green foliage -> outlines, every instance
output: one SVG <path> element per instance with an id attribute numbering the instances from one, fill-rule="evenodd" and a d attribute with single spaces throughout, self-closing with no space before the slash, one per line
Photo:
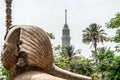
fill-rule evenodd
<path id="1" fill-rule="evenodd" d="M 91 75 L 92 79 L 93 80 L 100 80 L 100 73 L 96 72 L 95 72 Z"/>
<path id="2" fill-rule="evenodd" d="M 109 78 L 111 80 L 120 80 L 120 56 L 115 56 L 113 60 L 111 65 L 109 67 L 106 74 L 107 78 Z"/>
<path id="3" fill-rule="evenodd" d="M 48 35 L 50 39 L 55 39 L 55 35 L 54 37 L 53 33 L 51 33 L 47 32 L 47 36 Z"/>
<path id="4" fill-rule="evenodd" d="M 96 24 L 97 23 L 93 23 L 89 25 L 89 27 L 84 30 L 83 31 L 83 41 L 82 39 L 83 43 L 90 44 L 90 42 L 92 46 L 93 45 L 95 49 L 95 53 L 97 48 L 97 43 L 101 42 L 102 44 L 105 40 L 106 41 L 109 39 L 105 36 L 107 35 L 103 29 L 101 29 L 101 26 Z"/>
<path id="5" fill-rule="evenodd" d="M 98 76 L 97 75 L 98 79 L 99 80 L 99 79 L 102 80 L 119 80 L 120 78 L 119 79 L 120 73 L 120 56 L 115 56 L 115 52 L 110 50 L 111 49 L 107 49 L 103 47 L 101 48 L 99 48 L 97 52 L 99 52 L 95 55 L 95 59 L 98 61 L 94 64 L 96 65 L 95 70 L 95 72 L 93 76 L 94 78 L 96 72 Z M 98 80 L 96 78 L 93 80 Z"/>
<path id="6" fill-rule="evenodd" d="M 111 29 L 116 28 L 117 29 L 116 34 L 112 39 L 113 42 L 118 43 L 120 42 L 120 13 L 117 13 L 114 18 L 111 19 L 107 24 L 107 28 L 113 28 Z"/>
<path id="7" fill-rule="evenodd" d="M 60 45 L 57 46 L 53 48 L 54 56 L 54 63 L 59 67 L 63 69 L 69 70 L 68 69 L 68 65 L 69 67 L 68 62 L 68 61 L 66 57 L 65 56 L 64 52 L 62 51 L 64 51 L 64 47 Z"/>
<path id="8" fill-rule="evenodd" d="M 68 59 L 64 57 L 60 57 L 59 60 L 55 60 L 55 64 L 59 67 L 66 70 L 79 74 L 86 75 L 87 76 L 91 76 L 92 72 L 93 72 L 93 68 L 90 60 L 86 59 L 81 60 L 83 59 L 72 59 L 69 63 L 69 59 Z"/>
<path id="9" fill-rule="evenodd" d="M 110 63 L 114 57 L 114 51 L 111 51 L 111 50 L 104 47 L 100 48 L 98 48 L 97 51 L 97 55 L 96 53 L 95 57 L 99 62 L 103 62 L 101 61 L 108 63 Z"/>
<path id="10" fill-rule="evenodd" d="M 1 64 L 0 62 L 0 80 L 10 80 L 9 78 L 10 76 L 10 74 Z"/>
<path id="11" fill-rule="evenodd" d="M 67 59 L 61 55 L 57 54 L 59 55 L 55 55 L 54 53 L 54 62 L 56 65 L 57 66 L 63 69 L 68 70 L 69 70 L 69 64 L 67 63 L 69 63 Z"/>
<path id="12" fill-rule="evenodd" d="M 84 43 L 88 44 L 92 42 L 93 44 L 96 40 L 97 43 L 102 42 L 102 44 L 105 39 L 106 41 L 106 36 L 104 35 L 108 35 L 103 31 L 105 30 L 101 29 L 101 26 L 96 24 L 97 23 L 92 23 L 94 24 L 90 24 L 89 27 L 84 30 L 83 31 L 83 43 Z"/>
<path id="13" fill-rule="evenodd" d="M 92 64 L 90 60 L 83 58 L 85 59 L 72 59 L 70 63 L 70 67 L 69 65 L 70 69 L 70 71 L 78 74 L 82 74 L 87 76 L 91 76 L 92 72 L 93 74 L 93 69 Z"/>
<path id="14" fill-rule="evenodd" d="M 75 55 L 74 50 L 75 49 L 74 46 L 71 45 L 69 46 L 64 47 L 63 52 L 65 56 L 71 60 L 72 56 L 74 56 Z"/>
<path id="15" fill-rule="evenodd" d="M 112 39 L 113 42 L 118 43 L 120 42 L 120 29 L 117 29 L 116 34 Z"/>
<path id="16" fill-rule="evenodd" d="M 117 13 L 114 18 L 113 18 L 107 23 L 107 27 L 110 28 L 119 28 L 120 26 L 120 13 Z"/>
<path id="17" fill-rule="evenodd" d="M 59 45 L 56 47 L 54 47 L 54 61 L 57 66 L 61 68 L 75 73 L 84 75 L 89 76 L 90 76 L 93 71 L 92 67 L 91 60 L 85 59 L 86 58 L 81 58 L 81 57 L 76 59 L 76 58 L 73 57 L 74 53 L 73 54 L 74 48 L 71 46 L 67 47 L 67 52 L 68 51 L 70 55 L 63 55 L 63 54 L 67 53 L 65 54 L 69 54 L 63 49 L 66 49 L 66 48 Z M 71 57 L 71 61 L 70 58 L 66 58 L 69 57 Z"/>
<path id="18" fill-rule="evenodd" d="M 120 56 L 114 56 L 111 61 L 112 61 L 112 62 L 108 68 L 106 74 L 107 78 L 110 80 L 120 80 Z M 120 13 L 117 13 L 114 18 L 111 19 L 107 24 L 107 28 L 113 28 L 111 29 L 116 28 L 117 30 L 116 29 L 116 34 L 112 39 L 112 41 L 116 43 L 120 43 Z M 120 52 L 120 45 L 115 46 L 116 50 L 115 50 L 117 53 Z"/>
<path id="19" fill-rule="evenodd" d="M 55 54 L 60 54 L 60 55 L 65 57 L 66 58 L 70 59 L 69 60 L 69 62 L 76 53 L 74 53 L 74 49 L 75 49 L 73 45 L 68 46 L 64 47 L 64 46 L 59 45 L 55 47 L 54 46 L 53 50 Z"/>

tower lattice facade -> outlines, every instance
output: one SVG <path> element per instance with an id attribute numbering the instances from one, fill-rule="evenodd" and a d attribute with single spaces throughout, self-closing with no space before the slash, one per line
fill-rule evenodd
<path id="1" fill-rule="evenodd" d="M 65 22 L 64 26 L 62 30 L 62 46 L 67 47 L 65 46 L 70 46 L 70 38 L 71 40 L 70 35 L 70 30 L 67 23 L 67 10 L 65 10 Z"/>

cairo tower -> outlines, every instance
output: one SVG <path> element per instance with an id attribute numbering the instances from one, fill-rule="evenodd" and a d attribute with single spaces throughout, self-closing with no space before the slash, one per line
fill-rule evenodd
<path id="1" fill-rule="evenodd" d="M 62 46 L 66 47 L 69 46 L 70 46 L 70 38 L 71 40 L 70 35 L 70 30 L 67 23 L 67 10 L 65 10 L 65 22 L 64 26 L 62 30 Z"/>

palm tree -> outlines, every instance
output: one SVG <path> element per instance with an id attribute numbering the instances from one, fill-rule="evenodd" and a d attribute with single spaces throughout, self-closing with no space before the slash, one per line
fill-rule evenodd
<path id="1" fill-rule="evenodd" d="M 11 25 L 13 24 L 11 24 L 12 22 L 11 18 L 12 20 L 11 12 L 11 8 L 12 0 L 5 0 L 6 6 L 6 33 L 4 39 L 5 39 L 7 34 L 9 30 Z"/>
<path id="2" fill-rule="evenodd" d="M 107 48 L 105 47 L 100 47 L 102 48 L 97 48 L 97 53 L 98 54 L 94 54 L 95 53 L 93 50 L 93 53 L 94 55 L 93 56 L 96 61 L 97 63 L 98 61 L 98 65 L 100 61 L 101 62 L 106 56 Z"/>
<path id="3" fill-rule="evenodd" d="M 96 54 L 97 44 L 97 43 L 101 42 L 102 44 L 105 40 L 106 42 L 108 38 L 106 36 L 107 34 L 103 31 L 105 30 L 101 29 L 101 26 L 96 24 L 97 23 L 92 23 L 94 24 L 90 24 L 88 28 L 85 29 L 87 30 L 83 30 L 83 41 L 82 39 L 83 43 L 90 44 L 90 42 L 92 46 L 93 45 L 95 50 L 94 50 Z"/>
<path id="4" fill-rule="evenodd" d="M 71 45 L 69 46 L 64 47 L 64 55 L 69 58 L 69 61 L 71 61 L 72 57 L 75 55 L 74 50 L 75 49 L 74 46 Z"/>
<path id="5" fill-rule="evenodd" d="M 11 22 L 12 22 L 11 19 L 12 15 L 11 17 L 11 8 L 12 0 L 5 0 L 6 4 L 6 27 L 7 27 L 6 31 L 8 31 L 10 26 L 12 25 Z"/>

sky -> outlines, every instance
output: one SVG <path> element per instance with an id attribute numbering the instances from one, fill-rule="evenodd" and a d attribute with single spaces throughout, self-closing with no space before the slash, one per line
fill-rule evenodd
<path id="1" fill-rule="evenodd" d="M 102 27 L 108 35 L 109 37 L 114 36 L 115 32 L 115 30 L 107 29 L 106 31 L 105 24 L 105 23 L 109 22 L 111 18 L 115 17 L 115 14 L 119 12 L 120 10 L 120 0 L 13 0 L 12 5 L 12 24 L 15 25 L 34 25 L 39 27 L 48 32 L 50 32 L 54 34 L 55 36 L 55 40 L 51 40 L 51 42 L 53 45 L 54 46 L 61 45 L 61 41 L 62 31 L 65 21 L 64 20 L 64 10 L 67 9 L 68 13 L 68 24 L 70 31 L 71 41 L 71 45 L 73 45 L 75 46 L 75 50 L 80 49 L 82 49 L 81 55 L 87 57 L 91 56 L 91 52 L 90 45 L 86 45 L 83 43 L 82 42 L 82 31 L 92 23 L 97 23 L 97 24 L 102 26 Z M 5 28 L 5 4 L 4 0 L 0 0 L 0 50 L 2 50 L 2 46 L 4 42 L 3 38 L 4 38 L 6 26 Z M 104 46 L 110 47 L 115 45 L 112 43 L 105 43 Z M 98 44 L 98 46 L 102 46 L 104 45 Z"/>

